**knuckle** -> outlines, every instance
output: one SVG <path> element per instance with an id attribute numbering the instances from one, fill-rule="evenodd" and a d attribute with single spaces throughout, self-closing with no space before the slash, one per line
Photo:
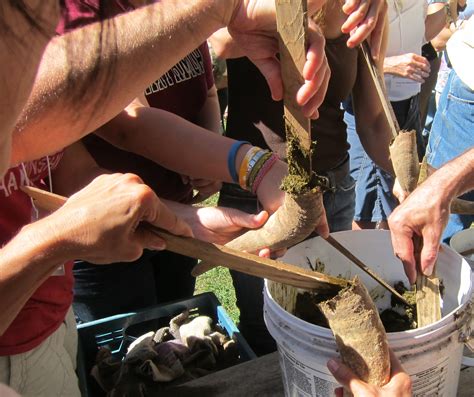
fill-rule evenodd
<path id="1" fill-rule="evenodd" d="M 143 182 L 140 177 L 135 174 L 131 173 L 124 173 L 122 177 L 126 182 L 133 183 L 143 183 Z"/>

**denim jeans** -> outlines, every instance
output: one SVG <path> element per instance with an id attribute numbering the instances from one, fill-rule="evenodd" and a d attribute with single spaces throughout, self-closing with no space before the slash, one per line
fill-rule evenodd
<path id="1" fill-rule="evenodd" d="M 276 350 L 276 344 L 267 329 L 263 319 L 263 279 L 235 271 L 231 272 L 237 300 L 237 305 L 240 311 L 239 330 L 257 355 L 264 355 Z M 350 177 L 348 163 L 342 164 L 346 172 L 328 172 L 328 177 L 335 188 L 335 192 L 325 192 L 324 197 L 324 203 L 331 232 L 350 230 L 354 211 L 354 180 Z M 236 208 L 249 213 L 256 213 L 260 209 L 256 197 L 234 185 L 224 184 L 220 194 L 219 202 L 220 206 Z"/>
<path id="2" fill-rule="evenodd" d="M 452 70 L 440 98 L 437 112 L 434 119 L 428 144 L 427 153 L 427 162 L 436 169 L 441 166 L 474 146 L 474 92 L 467 86 L 463 83 L 454 70 Z M 458 231 L 468 228 L 474 220 L 474 216 L 470 215 L 451 215 L 447 226 L 443 235 L 443 241 L 448 243 L 450 238 Z M 460 197 L 474 202 L 474 190 Z"/>
<path id="3" fill-rule="evenodd" d="M 198 260 L 167 251 L 156 252 L 146 251 L 136 262 L 118 263 L 107 265 L 95 265 L 80 261 L 75 263 L 74 272 L 75 279 L 73 308 L 78 322 L 86 322 L 117 314 L 135 311 L 160 303 L 174 300 L 190 298 L 194 294 L 195 279 L 190 273 Z"/>
<path id="4" fill-rule="evenodd" d="M 358 221 L 377 222 L 386 220 L 398 203 L 392 193 L 394 178 L 389 174 L 380 168 L 372 161 L 363 148 L 356 130 L 355 118 L 350 107 L 345 106 L 346 110 L 344 116 L 344 120 L 347 126 L 348 141 L 350 144 L 350 163 L 351 175 L 356 180 L 355 195 L 355 213 L 354 220 Z M 409 130 L 415 129 L 417 132 L 417 141 L 420 141 L 419 148 L 419 156 L 423 156 L 424 146 L 423 141 L 421 141 L 419 133 L 421 129 L 419 108 L 418 103 L 418 95 L 409 100 L 396 102 L 392 102 L 392 106 L 396 117 L 399 124 L 402 129 Z"/>

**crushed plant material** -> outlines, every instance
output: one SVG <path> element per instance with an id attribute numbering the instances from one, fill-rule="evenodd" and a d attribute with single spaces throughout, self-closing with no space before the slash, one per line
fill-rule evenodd
<path id="1" fill-rule="evenodd" d="M 391 308 L 385 309 L 380 313 L 380 317 L 386 332 L 400 332 L 417 328 L 416 319 L 416 296 L 414 291 L 407 289 L 402 281 L 394 283 L 395 290 L 401 294 L 412 306 L 405 305 L 397 299 L 392 296 L 391 301 Z M 328 328 L 328 323 L 324 316 L 318 308 L 318 304 L 333 297 L 333 295 L 319 294 L 304 292 L 300 292 L 297 296 L 295 310 L 295 315 L 305 321 L 316 325 Z"/>

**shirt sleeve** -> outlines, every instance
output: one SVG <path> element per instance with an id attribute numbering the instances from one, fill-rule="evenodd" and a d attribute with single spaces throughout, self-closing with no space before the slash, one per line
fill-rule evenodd
<path id="1" fill-rule="evenodd" d="M 101 8 L 99 0 L 63 0 L 61 3 L 61 10 L 60 21 L 56 29 L 56 33 L 61 35 L 80 27 L 108 18 L 110 18 L 124 12 L 132 10 L 133 7 L 128 0 L 113 0 L 104 2 Z"/>

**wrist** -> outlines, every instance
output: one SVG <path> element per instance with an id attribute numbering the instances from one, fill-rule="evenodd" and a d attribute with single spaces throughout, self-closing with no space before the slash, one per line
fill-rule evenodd
<path id="1" fill-rule="evenodd" d="M 52 272 L 60 265 L 68 261 L 76 258 L 74 251 L 65 239 L 59 237 L 58 228 L 50 224 L 49 216 L 31 224 L 24 226 L 14 240 L 14 244 L 18 244 L 21 248 L 19 251 L 24 258 L 25 263 L 43 265 L 45 272 Z"/>

